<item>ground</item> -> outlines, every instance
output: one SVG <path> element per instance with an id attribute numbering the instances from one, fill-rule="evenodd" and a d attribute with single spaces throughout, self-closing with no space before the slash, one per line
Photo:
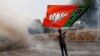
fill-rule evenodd
<path id="1" fill-rule="evenodd" d="M 32 44 L 30 48 L 25 48 L 12 50 L 3 52 L 0 53 L 0 56 L 61 56 L 61 53 L 60 48 L 58 42 L 59 41 L 50 40 L 49 38 L 49 40 L 45 37 L 42 36 L 42 39 L 41 37 L 40 39 L 41 36 L 39 37 L 36 36 L 36 38 L 34 37 L 31 41 Z M 100 42 L 70 42 L 66 41 L 66 43 L 68 51 L 68 55 L 71 56 L 100 56 Z"/>

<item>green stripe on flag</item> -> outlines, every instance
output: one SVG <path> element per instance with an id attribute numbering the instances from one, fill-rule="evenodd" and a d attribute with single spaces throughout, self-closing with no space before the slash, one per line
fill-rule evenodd
<path id="1" fill-rule="evenodd" d="M 90 6 L 80 6 L 80 7 L 74 10 L 69 19 L 64 25 L 64 27 L 71 27 L 79 18 L 89 7 Z"/>

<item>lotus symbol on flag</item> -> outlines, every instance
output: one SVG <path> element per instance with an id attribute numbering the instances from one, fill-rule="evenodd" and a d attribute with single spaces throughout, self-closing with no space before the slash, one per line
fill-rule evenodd
<path id="1" fill-rule="evenodd" d="M 70 27 L 79 19 L 80 19 L 81 16 L 87 11 L 90 6 L 91 5 L 79 5 L 81 6 L 77 5 L 48 5 L 47 9 L 46 16 L 44 19 L 43 24 L 43 26 L 52 27 L 59 27 L 57 28 L 66 27 Z"/>
<path id="2" fill-rule="evenodd" d="M 54 24 L 65 17 L 66 15 L 67 17 L 67 13 L 63 12 L 61 13 L 54 13 L 49 16 L 49 19 L 53 21 L 51 22 L 54 23 Z"/>

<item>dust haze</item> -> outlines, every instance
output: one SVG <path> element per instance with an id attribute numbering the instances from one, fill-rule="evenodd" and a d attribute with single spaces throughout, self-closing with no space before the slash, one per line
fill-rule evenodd
<path id="1" fill-rule="evenodd" d="M 10 48 L 14 47 L 13 48 L 20 46 L 27 47 L 31 44 L 29 44 L 30 38 L 31 37 L 28 32 L 27 30 L 30 24 L 30 22 L 34 19 L 26 13 L 25 13 L 21 11 L 17 8 L 6 3 L 3 4 L 1 1 L 0 8 L 0 47 L 1 49 L 0 50 L 4 48 L 10 47 L 8 48 L 12 47 Z"/>

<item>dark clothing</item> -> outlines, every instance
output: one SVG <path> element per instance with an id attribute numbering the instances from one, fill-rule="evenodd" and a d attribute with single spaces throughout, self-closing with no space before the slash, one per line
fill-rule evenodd
<path id="1" fill-rule="evenodd" d="M 67 56 L 68 56 L 66 47 L 65 36 L 64 37 L 61 33 L 58 37 L 59 39 L 59 44 L 61 49 L 62 55 L 63 56 L 64 56 L 64 50 L 66 55 Z"/>
<path id="2" fill-rule="evenodd" d="M 65 50 L 65 55 L 68 56 L 66 46 L 66 44 L 60 44 L 61 52 L 62 52 L 62 56 L 64 56 L 64 52 Z"/>
<path id="3" fill-rule="evenodd" d="M 62 35 L 57 36 L 59 37 L 59 43 L 61 44 L 65 44 L 65 37 Z"/>

